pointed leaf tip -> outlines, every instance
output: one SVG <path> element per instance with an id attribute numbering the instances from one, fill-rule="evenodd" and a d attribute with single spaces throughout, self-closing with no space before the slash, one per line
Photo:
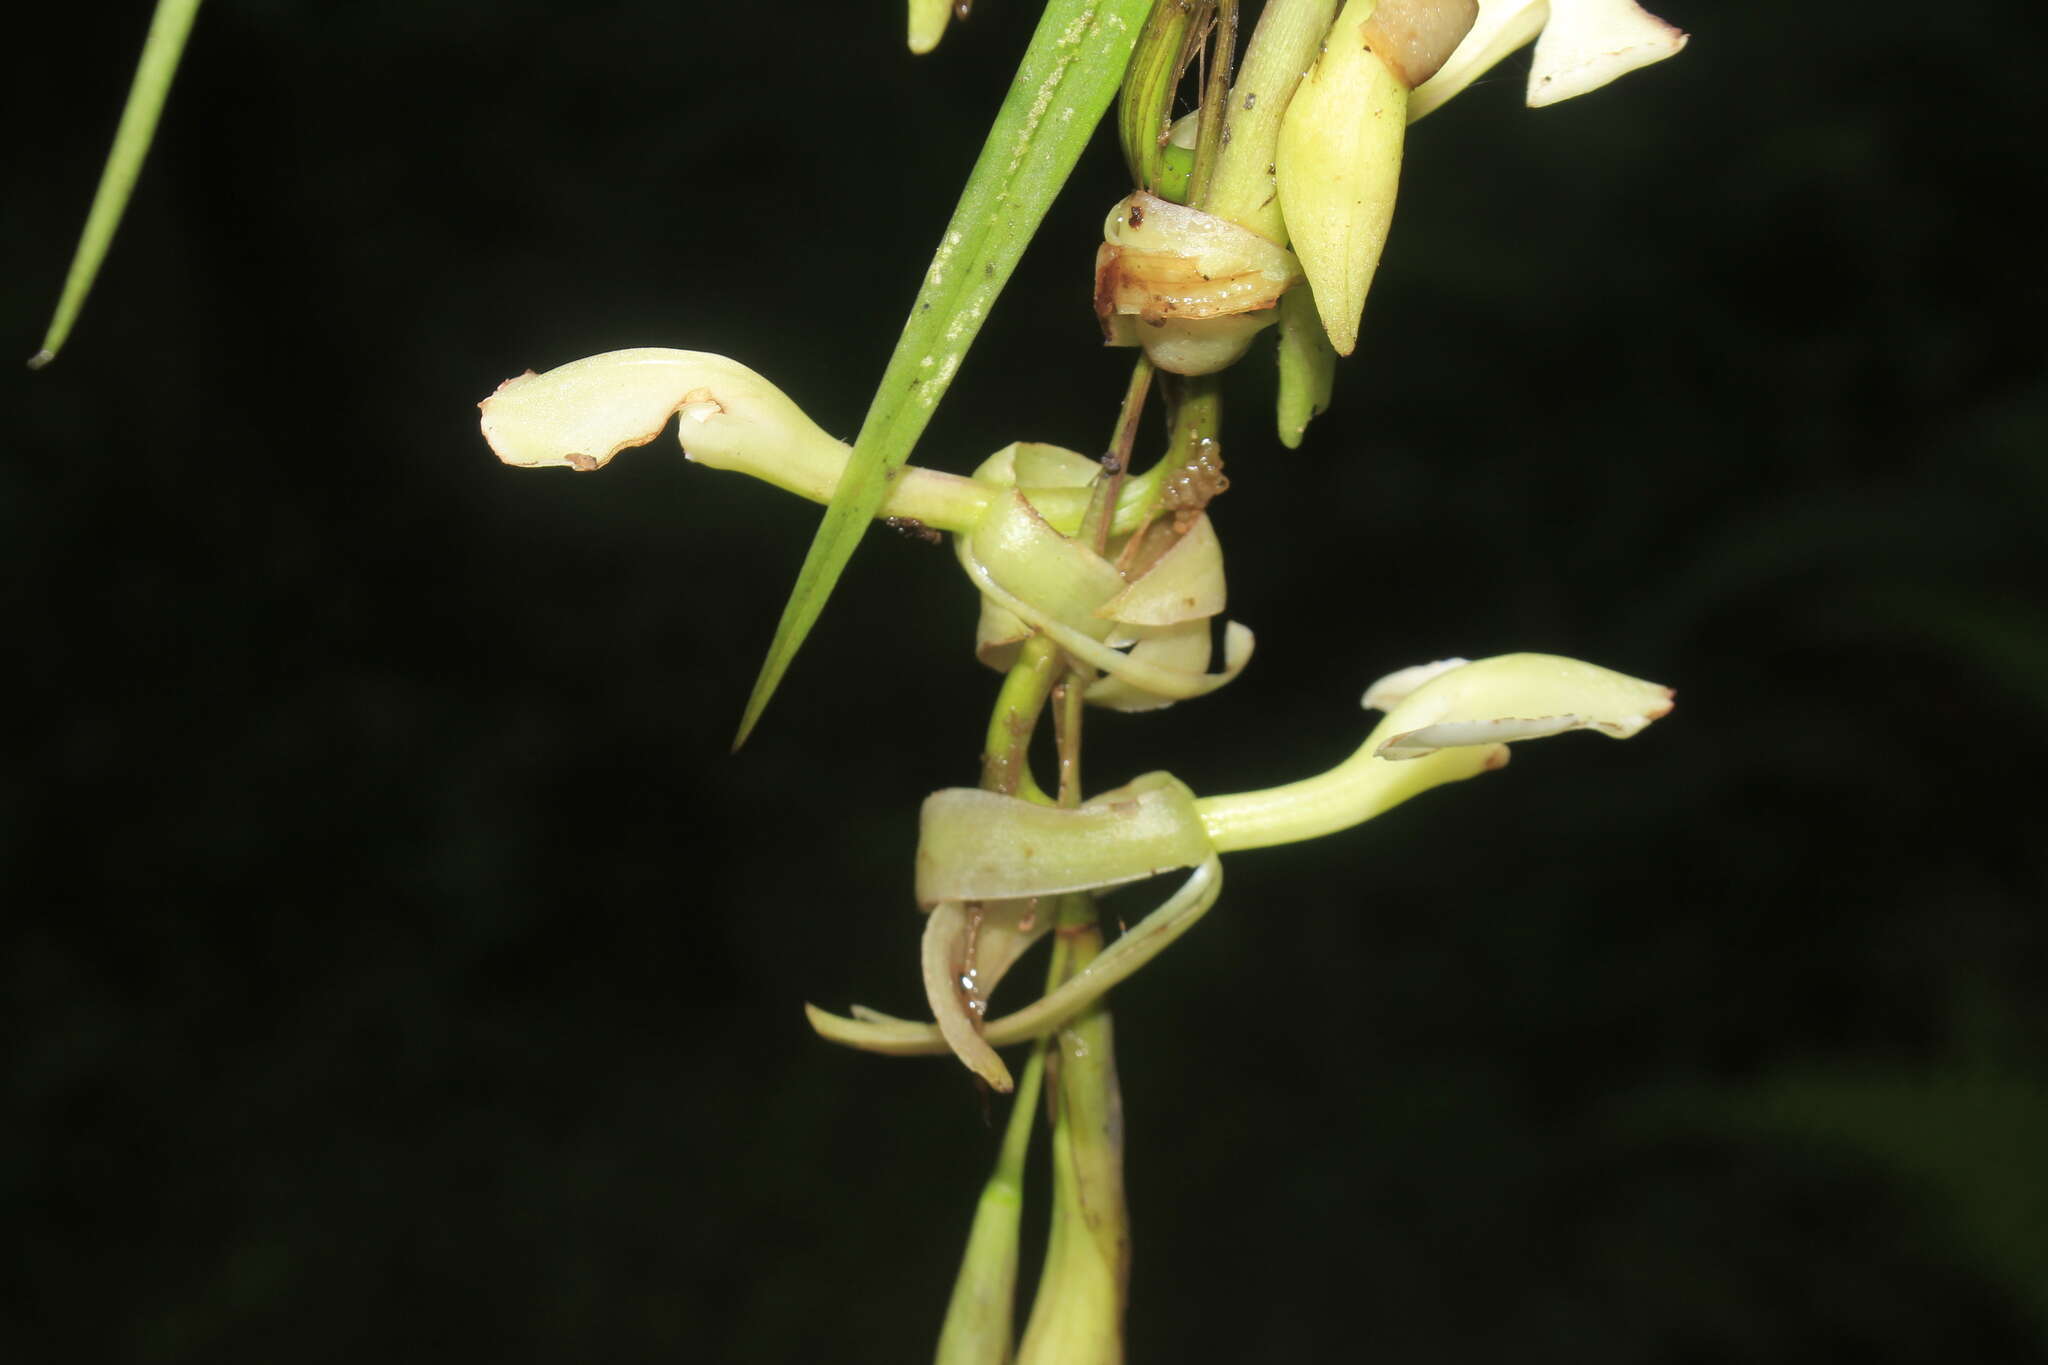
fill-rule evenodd
<path id="1" fill-rule="evenodd" d="M 123 216 L 148 151 L 201 0 L 158 0 L 125 106 L 90 209 L 41 349 L 29 362 L 29 369 L 43 369 L 63 346 L 91 290 Z"/>
<path id="2" fill-rule="evenodd" d="M 815 622 L 899 469 L 905 463 L 1004 285 L 1118 89 L 1151 0 L 1050 0 L 930 266 L 785 608 L 735 737 L 734 749 L 744 744 Z"/>

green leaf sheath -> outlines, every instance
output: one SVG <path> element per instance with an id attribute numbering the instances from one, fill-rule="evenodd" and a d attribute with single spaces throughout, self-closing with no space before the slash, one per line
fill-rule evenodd
<path id="1" fill-rule="evenodd" d="M 1172 101 L 1186 64 L 1194 7 L 1168 1 L 1155 6 L 1135 51 L 1119 104 L 1119 137 L 1135 186 L 1156 193 L 1163 170 L 1165 136 L 1171 120 Z"/>
<path id="2" fill-rule="evenodd" d="M 1050 0 L 942 239 L 855 443 L 855 447 L 799 573 L 740 723 L 734 747 L 744 743 L 816 620 L 898 469 L 905 463 L 1004 284 L 1118 89 L 1152 0 Z"/>
<path id="3" fill-rule="evenodd" d="M 159 0 L 118 129 L 58 303 L 40 350 L 28 363 L 37 369 L 53 360 L 67 339 L 110 246 L 147 153 L 201 0 Z"/>

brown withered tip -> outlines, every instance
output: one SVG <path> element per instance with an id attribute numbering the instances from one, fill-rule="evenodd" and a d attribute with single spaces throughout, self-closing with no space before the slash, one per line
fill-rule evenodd
<path id="1" fill-rule="evenodd" d="M 1423 83 L 1442 67 L 1472 27 L 1477 15 L 1477 0 L 1381 0 L 1370 17 L 1361 25 L 1360 38 L 1410 90 Z"/>
<path id="2" fill-rule="evenodd" d="M 584 453 L 572 453 L 564 456 L 564 460 L 571 469 L 577 472 L 592 472 L 600 468 L 600 462 L 592 456 Z"/>

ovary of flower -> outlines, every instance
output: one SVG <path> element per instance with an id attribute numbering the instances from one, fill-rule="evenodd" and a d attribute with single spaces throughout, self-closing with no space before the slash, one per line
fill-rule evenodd
<path id="1" fill-rule="evenodd" d="M 1379 681 L 1365 693 L 1364 705 L 1387 712 L 1353 756 L 1327 773 L 1282 787 L 1197 801 L 1204 825 L 1219 852 L 1292 842 L 1335 832 L 1372 817 L 1431 787 L 1477 775 L 1507 763 L 1506 743 L 1587 728 L 1625 739 L 1673 709 L 1673 690 L 1582 662 L 1544 654 L 1511 654 L 1469 663 L 1457 659 L 1403 670 Z"/>
<path id="2" fill-rule="evenodd" d="M 622 450 L 654 441 L 673 416 L 687 458 L 710 467 L 742 472 L 821 504 L 830 501 L 851 449 L 825 433 L 779 389 L 747 367 L 720 355 L 664 348 L 642 348 L 605 353 L 508 380 L 480 404 L 483 436 L 502 462 L 521 468 L 554 467 L 593 472 Z M 969 479 L 907 466 L 893 483 L 880 515 L 912 518 L 939 529 L 960 530 L 976 524 L 988 503 L 991 491 Z"/>
<path id="3" fill-rule="evenodd" d="M 1479 0 L 1479 16 L 1465 39 L 1437 74 L 1411 92 L 1408 109 L 1410 122 L 1434 110 L 1519 47 L 1537 40 L 1526 90 L 1526 105 L 1536 108 L 1588 93 L 1634 70 L 1671 56 L 1684 47 L 1688 35 L 1629 0 Z"/>

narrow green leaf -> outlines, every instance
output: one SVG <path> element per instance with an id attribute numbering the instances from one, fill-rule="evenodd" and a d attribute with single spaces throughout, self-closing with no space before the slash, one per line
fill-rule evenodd
<path id="1" fill-rule="evenodd" d="M 66 340 L 107 253 L 148 150 L 201 0 L 159 0 L 119 126 L 59 301 L 40 350 L 28 361 L 30 369 L 39 369 L 53 360 Z"/>
<path id="2" fill-rule="evenodd" d="M 733 747 L 744 743 L 816 620 L 894 476 L 908 457 L 1011 272 L 1117 90 L 1152 0 L 1050 0 L 939 245 L 863 424 L 850 459 L 807 554 L 742 717 Z"/>

